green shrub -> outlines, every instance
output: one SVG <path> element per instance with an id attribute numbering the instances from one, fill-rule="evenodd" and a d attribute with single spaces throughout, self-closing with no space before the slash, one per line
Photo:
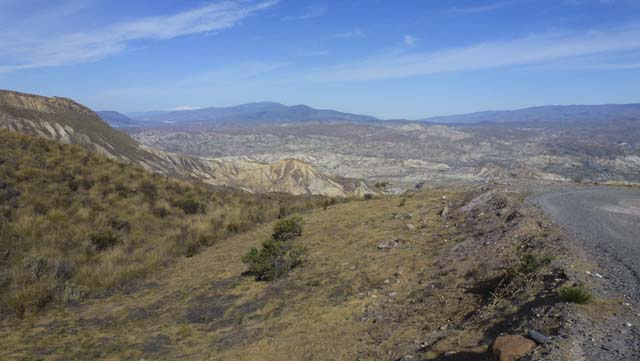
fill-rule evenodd
<path id="1" fill-rule="evenodd" d="M 298 237 L 302 234 L 302 226 L 303 222 L 300 217 L 292 217 L 287 219 L 279 221 L 274 227 L 274 231 L 272 237 L 262 243 L 261 249 L 253 248 L 242 258 L 243 263 L 247 264 L 248 268 L 248 273 L 255 275 L 257 280 L 271 281 L 285 276 L 295 267 L 299 265 L 305 252 L 304 247 L 293 242 Z"/>
<path id="2" fill-rule="evenodd" d="M 374 197 L 374 195 L 370 193 L 366 193 L 365 195 L 364 193 L 364 199 L 367 200 L 372 200 Z"/>
<path id="3" fill-rule="evenodd" d="M 565 287 L 559 290 L 559 294 L 562 300 L 563 301 L 568 303 L 585 304 L 591 301 L 592 297 L 591 293 L 587 290 L 581 286 L 576 286 L 574 287 Z"/>
<path id="4" fill-rule="evenodd" d="M 519 272 L 526 274 L 537 274 L 540 270 L 551 262 L 551 258 L 547 256 L 541 257 L 536 256 L 532 254 L 527 254 L 522 257 L 520 261 L 520 265 L 518 268 Z"/>
<path id="5" fill-rule="evenodd" d="M 301 236 L 303 228 L 303 219 L 299 216 L 294 216 L 277 222 L 275 226 L 274 226 L 272 238 L 279 241 L 285 242 Z"/>
<path id="6" fill-rule="evenodd" d="M 97 252 L 103 251 L 115 246 L 121 242 L 120 237 L 109 230 L 92 233 L 89 238 L 90 238 L 91 243 L 94 248 Z"/>

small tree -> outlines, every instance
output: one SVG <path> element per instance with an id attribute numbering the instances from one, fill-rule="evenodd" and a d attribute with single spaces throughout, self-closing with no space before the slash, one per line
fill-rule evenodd
<path id="1" fill-rule="evenodd" d="M 287 275 L 291 270 L 300 263 L 305 252 L 304 247 L 294 243 L 294 240 L 302 234 L 302 228 L 303 222 L 302 218 L 297 216 L 279 221 L 274 227 L 272 237 L 262 243 L 262 249 L 253 248 L 241 259 L 248 267 L 248 273 L 255 275 L 256 279 L 269 281 L 277 279 Z"/>

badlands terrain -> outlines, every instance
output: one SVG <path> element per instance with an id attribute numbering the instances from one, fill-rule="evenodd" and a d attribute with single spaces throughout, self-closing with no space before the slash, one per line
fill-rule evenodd
<path id="1" fill-rule="evenodd" d="M 200 118 L 179 118 L 174 122 L 152 122 L 150 115 L 125 130 L 142 143 L 168 151 L 194 155 L 208 159 L 271 162 L 287 159 L 297 159 L 310 164 L 323 172 L 343 177 L 365 179 L 371 183 L 388 182 L 391 189 L 404 190 L 425 184 L 476 183 L 488 180 L 510 181 L 517 180 L 535 180 L 581 182 L 636 183 L 640 180 L 640 106 L 611 106 L 579 107 L 552 107 L 530 110 L 437 118 L 425 121 L 385 121 L 362 118 L 351 120 L 321 116 L 303 121 L 278 120 L 282 117 L 279 113 L 268 119 L 263 110 L 260 121 L 230 123 L 205 117 L 200 110 Z M 614 122 L 611 114 L 620 115 Z M 499 121 L 490 122 L 492 115 Z"/>

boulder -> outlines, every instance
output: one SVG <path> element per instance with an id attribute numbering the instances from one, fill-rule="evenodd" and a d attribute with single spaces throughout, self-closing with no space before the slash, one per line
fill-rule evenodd
<path id="1" fill-rule="evenodd" d="M 520 335 L 504 335 L 495 339 L 491 345 L 489 351 L 491 360 L 496 361 L 516 361 L 532 352 L 536 346 L 535 342 Z"/>

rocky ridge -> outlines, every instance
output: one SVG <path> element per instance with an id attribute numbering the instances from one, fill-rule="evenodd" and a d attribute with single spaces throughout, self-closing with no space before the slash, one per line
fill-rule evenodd
<path id="1" fill-rule="evenodd" d="M 237 187 L 253 192 L 279 192 L 295 194 L 312 194 L 336 197 L 357 196 L 376 192 L 363 182 L 324 174 L 308 164 L 294 160 L 281 160 L 271 163 L 244 161 L 227 161 L 207 159 L 195 156 L 187 156 L 174 152 L 169 152 L 139 143 L 128 135 L 112 128 L 90 109 L 70 99 L 55 97 L 47 97 L 0 90 L 0 127 L 11 131 L 38 136 L 68 144 L 78 144 L 90 151 L 99 153 L 114 159 L 136 164 L 150 171 L 182 178 L 194 178 L 212 185 Z"/>

